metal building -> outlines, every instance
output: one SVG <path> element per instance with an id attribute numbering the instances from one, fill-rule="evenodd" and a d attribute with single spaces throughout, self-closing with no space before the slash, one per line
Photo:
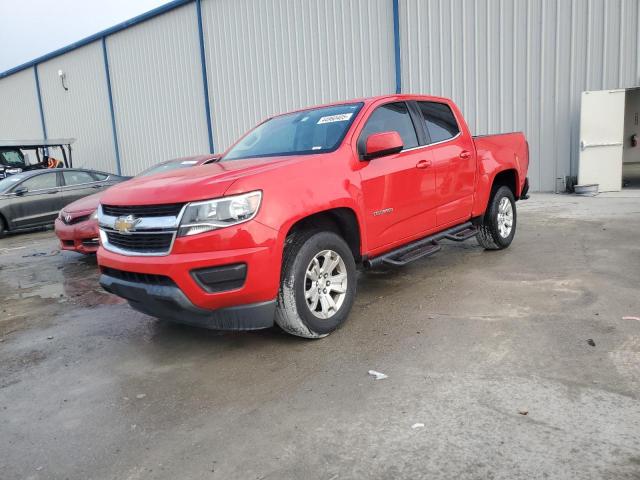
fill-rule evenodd
<path id="1" fill-rule="evenodd" d="M 224 150 L 238 136 L 265 116 L 317 103 L 396 92 L 426 93 L 451 97 L 459 104 L 475 134 L 524 130 L 531 147 L 530 177 L 533 190 L 554 191 L 557 178 L 577 174 L 580 97 L 583 90 L 626 88 L 640 84 L 640 0 L 178 0 L 55 52 L 0 74 L 0 138 L 75 137 L 74 163 L 131 175 L 163 159 L 204 152 Z"/>

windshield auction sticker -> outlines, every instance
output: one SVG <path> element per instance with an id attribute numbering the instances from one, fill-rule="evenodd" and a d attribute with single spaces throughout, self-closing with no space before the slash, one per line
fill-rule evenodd
<path id="1" fill-rule="evenodd" d="M 323 124 L 327 123 L 347 121 L 352 117 L 353 113 L 346 113 L 344 114 L 339 114 L 328 116 L 322 117 L 318 120 L 317 124 Z"/>

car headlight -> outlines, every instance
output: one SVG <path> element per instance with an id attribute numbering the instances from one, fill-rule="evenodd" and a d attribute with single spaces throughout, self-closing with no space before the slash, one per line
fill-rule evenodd
<path id="1" fill-rule="evenodd" d="M 205 232 L 238 224 L 251 220 L 257 213 L 261 203 L 262 191 L 254 191 L 245 194 L 230 196 L 206 201 L 194 202 L 187 204 L 181 220 L 178 232 L 178 236 L 187 236 Z"/>
<path id="2" fill-rule="evenodd" d="M 97 209 L 91 214 L 90 219 L 93 220 L 97 220 L 98 218 L 98 211 Z"/>

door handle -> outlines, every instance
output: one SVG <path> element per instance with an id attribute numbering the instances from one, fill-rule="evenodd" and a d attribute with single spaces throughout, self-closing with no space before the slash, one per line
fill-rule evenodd
<path id="1" fill-rule="evenodd" d="M 424 169 L 430 167 L 432 164 L 431 160 L 423 160 L 425 159 L 418 161 L 416 165 L 416 168 L 420 169 Z"/>
<path id="2" fill-rule="evenodd" d="M 464 150 L 461 153 L 460 151 L 459 157 L 462 159 L 469 159 L 471 156 L 471 152 Z"/>

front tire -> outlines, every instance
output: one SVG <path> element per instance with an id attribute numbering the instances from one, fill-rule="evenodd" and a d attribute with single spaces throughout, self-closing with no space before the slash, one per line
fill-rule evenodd
<path id="1" fill-rule="evenodd" d="M 1 215 L 0 217 L 0 238 L 4 238 L 6 236 L 7 232 L 7 227 L 5 222 Z"/>
<path id="2" fill-rule="evenodd" d="M 287 333 L 306 338 L 322 338 L 336 329 L 346 320 L 353 304 L 356 292 L 356 270 L 354 257 L 349 247 L 343 239 L 333 232 L 314 230 L 296 232 L 287 238 L 283 258 L 282 277 L 276 311 L 276 323 Z"/>
<path id="3" fill-rule="evenodd" d="M 511 190 L 506 186 L 501 186 L 493 194 L 477 235 L 477 242 L 484 248 L 488 250 L 498 250 L 506 248 L 510 245 L 515 235 L 517 218 L 516 207 L 514 196 Z"/>

